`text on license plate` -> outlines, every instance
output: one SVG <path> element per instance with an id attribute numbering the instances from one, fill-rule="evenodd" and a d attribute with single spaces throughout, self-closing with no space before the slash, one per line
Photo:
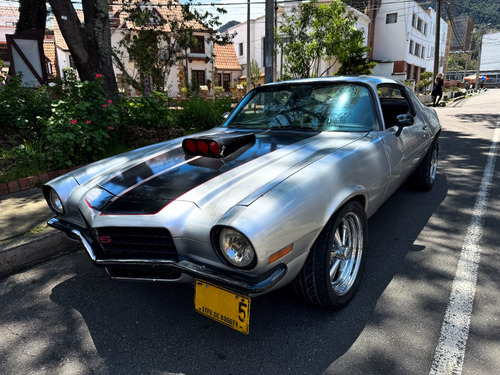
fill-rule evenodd
<path id="1" fill-rule="evenodd" d="M 237 294 L 204 281 L 199 280 L 195 280 L 195 309 L 200 313 L 214 320 L 246 334 L 249 334 L 250 310 L 250 305 L 251 301 L 249 297 Z"/>

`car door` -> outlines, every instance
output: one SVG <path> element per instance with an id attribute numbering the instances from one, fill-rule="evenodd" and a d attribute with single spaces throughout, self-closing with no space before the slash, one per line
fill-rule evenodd
<path id="1" fill-rule="evenodd" d="M 404 86 L 395 84 L 382 84 L 377 87 L 377 92 L 380 101 L 383 117 L 384 125 L 383 130 L 379 132 L 379 137 L 383 140 L 386 154 L 391 168 L 391 173 L 387 185 L 386 196 L 390 195 L 398 188 L 417 166 L 423 155 L 427 146 L 429 137 L 429 130 L 423 120 L 422 116 L 418 114 Z M 397 134 L 399 127 L 395 118 L 402 114 L 410 114 L 414 119 L 414 123 L 409 126 L 405 126 L 399 134 Z"/>

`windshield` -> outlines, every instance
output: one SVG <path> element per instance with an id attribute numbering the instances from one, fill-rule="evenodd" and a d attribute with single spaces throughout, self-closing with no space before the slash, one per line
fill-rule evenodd
<path id="1" fill-rule="evenodd" d="M 293 129 L 334 132 L 338 131 L 363 132 L 373 130 L 377 122 L 373 102 L 368 88 L 358 84 L 347 83 L 321 82 L 322 83 L 292 84 L 275 85 L 259 87 L 244 101 L 224 125 L 229 128 L 280 129 Z"/>

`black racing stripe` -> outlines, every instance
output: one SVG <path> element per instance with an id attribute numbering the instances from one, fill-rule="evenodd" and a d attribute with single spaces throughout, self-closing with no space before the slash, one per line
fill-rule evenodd
<path id="1" fill-rule="evenodd" d="M 256 142 L 245 147 L 224 159 L 214 159 L 205 157 L 193 158 L 184 154 L 180 148 L 156 157 L 134 167 L 105 183 L 102 187 L 120 197 L 101 207 L 102 214 L 153 214 L 158 212 L 175 199 L 196 187 L 218 176 L 257 158 L 284 147 L 316 135 L 317 133 L 281 132 L 263 133 L 256 135 Z M 133 189 L 123 194 L 129 188 L 135 184 Z M 170 169 L 165 173 L 161 172 Z"/>
<path id="2" fill-rule="evenodd" d="M 161 154 L 137 165 L 114 177 L 105 183 L 101 184 L 102 188 L 115 195 L 120 195 L 123 191 L 137 183 L 152 176 L 157 173 L 174 166 L 184 161 L 184 152 L 180 147 Z"/>

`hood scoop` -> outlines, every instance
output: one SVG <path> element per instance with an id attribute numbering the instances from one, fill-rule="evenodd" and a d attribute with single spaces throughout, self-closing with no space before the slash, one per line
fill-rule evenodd
<path id="1" fill-rule="evenodd" d="M 254 133 L 250 133 L 228 132 L 230 133 L 214 134 L 190 138 L 185 138 L 182 143 L 182 147 L 185 153 L 191 155 L 198 155 L 213 158 L 225 158 L 241 148 L 251 143 L 254 143 L 256 138 Z"/>

